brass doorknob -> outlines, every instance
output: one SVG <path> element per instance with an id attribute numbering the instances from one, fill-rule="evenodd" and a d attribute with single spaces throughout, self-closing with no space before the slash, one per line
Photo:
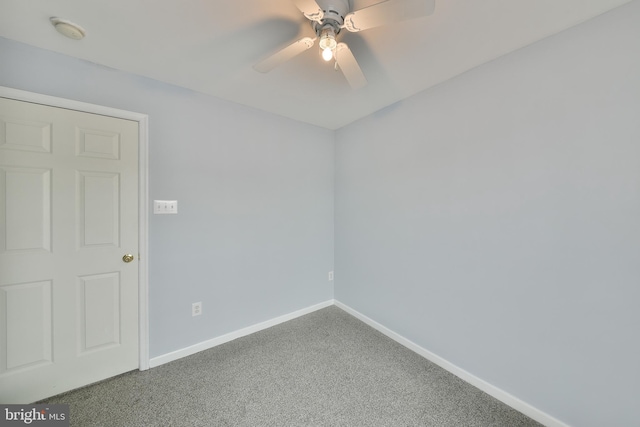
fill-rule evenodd
<path id="1" fill-rule="evenodd" d="M 129 262 L 133 261 L 134 257 L 132 254 L 125 254 L 122 258 L 125 263 L 129 263 Z"/>

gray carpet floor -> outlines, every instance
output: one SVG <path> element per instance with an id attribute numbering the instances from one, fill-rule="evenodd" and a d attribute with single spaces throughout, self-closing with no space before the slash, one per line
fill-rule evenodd
<path id="1" fill-rule="evenodd" d="M 268 329 L 144 372 L 135 371 L 49 399 L 45 403 L 66 403 L 70 405 L 71 426 L 85 427 L 184 426 L 476 426 L 541 426 L 539 424 L 393 341 L 334 305 Z"/>

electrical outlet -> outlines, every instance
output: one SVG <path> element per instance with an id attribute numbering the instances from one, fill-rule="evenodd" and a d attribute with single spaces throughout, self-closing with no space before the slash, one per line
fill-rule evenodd
<path id="1" fill-rule="evenodd" d="M 329 281 L 333 281 L 334 279 L 334 272 L 332 271 L 331 270 L 328 274 L 328 279 Z"/>
<path id="2" fill-rule="evenodd" d="M 202 314 L 202 302 L 197 302 L 192 304 L 192 316 L 197 316 Z"/>

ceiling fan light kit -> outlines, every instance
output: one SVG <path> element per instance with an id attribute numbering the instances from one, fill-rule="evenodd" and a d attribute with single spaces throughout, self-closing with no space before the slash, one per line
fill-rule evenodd
<path id="1" fill-rule="evenodd" d="M 355 33 L 367 29 L 421 17 L 433 13 L 435 5 L 435 0 L 388 0 L 353 12 L 351 0 L 292 0 L 295 5 L 311 23 L 316 34 L 316 38 L 305 37 L 296 41 L 253 66 L 255 70 L 265 73 L 298 55 L 312 47 L 317 38 L 322 57 L 326 62 L 335 57 L 337 67 L 342 71 L 346 79 L 353 89 L 357 89 L 366 85 L 367 81 L 352 52 L 344 42 L 338 42 L 337 37 L 343 28 Z"/>
<path id="2" fill-rule="evenodd" d="M 320 37 L 319 46 L 322 53 L 322 56 L 325 61 L 330 61 L 334 54 L 337 44 L 335 37 L 336 33 L 332 26 L 327 25 L 326 28 L 322 29 Z"/>

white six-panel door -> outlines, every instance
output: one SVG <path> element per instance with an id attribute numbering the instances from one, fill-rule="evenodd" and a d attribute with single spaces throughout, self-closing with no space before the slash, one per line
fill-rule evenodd
<path id="1" fill-rule="evenodd" d="M 28 403 L 138 368 L 138 122 L 0 98 L 0 403 Z M 133 254 L 133 260 L 127 263 L 123 261 L 124 254 Z"/>

